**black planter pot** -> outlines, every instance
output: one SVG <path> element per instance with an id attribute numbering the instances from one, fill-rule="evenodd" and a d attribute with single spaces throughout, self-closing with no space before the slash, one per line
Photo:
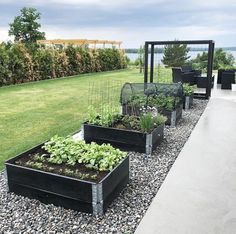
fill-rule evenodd
<path id="1" fill-rule="evenodd" d="M 164 125 L 161 125 L 154 129 L 150 134 L 138 132 L 138 131 L 127 130 L 112 128 L 97 126 L 84 123 L 83 127 L 84 135 L 84 139 L 86 143 L 95 142 L 99 144 L 105 143 L 109 143 L 113 146 L 123 150 L 130 151 L 134 151 L 149 154 L 152 152 L 163 139 L 164 133 Z"/>
<path id="2" fill-rule="evenodd" d="M 183 105 L 184 109 L 186 110 L 190 109 L 193 105 L 193 95 L 189 96 L 184 96 L 184 100 Z"/>
<path id="3" fill-rule="evenodd" d="M 183 104 L 182 104 L 174 110 L 161 110 L 160 113 L 167 117 L 167 120 L 165 124 L 168 125 L 172 126 L 172 127 L 176 126 L 177 122 L 180 120 L 182 116 Z"/>
<path id="4" fill-rule="evenodd" d="M 129 157 L 127 157 L 122 161 L 108 174 L 98 183 L 87 181 L 47 172 L 22 166 L 16 165 L 15 161 L 26 155 L 34 153 L 43 144 L 41 144 L 5 162 L 8 182 L 9 192 L 13 192 L 20 195 L 39 200 L 46 204 L 53 204 L 57 206 L 61 206 L 67 209 L 71 209 L 87 213 L 91 213 L 95 215 L 103 215 L 110 203 L 114 200 L 127 184 L 129 179 Z"/>
<path id="5" fill-rule="evenodd" d="M 172 126 L 176 126 L 176 125 L 178 121 L 182 116 L 182 114 L 183 104 L 181 104 L 173 110 L 164 110 L 166 109 L 159 110 L 161 114 L 162 114 L 167 117 L 167 120 L 165 124 L 168 125 Z M 134 107 L 126 105 L 123 105 L 122 108 L 122 114 L 125 115 L 134 115 L 138 116 L 142 113 L 141 112 L 139 107 Z"/>
<path id="6" fill-rule="evenodd" d="M 208 83 L 207 77 L 204 77 L 200 76 L 198 77 L 197 78 L 197 88 L 207 88 L 208 84 L 207 81 Z M 214 75 L 212 78 L 211 84 L 211 88 L 213 88 L 214 84 Z"/>

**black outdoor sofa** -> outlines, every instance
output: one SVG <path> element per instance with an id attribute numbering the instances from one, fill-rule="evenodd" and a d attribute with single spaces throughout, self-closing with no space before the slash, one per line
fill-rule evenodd
<path id="1" fill-rule="evenodd" d="M 194 70 L 191 65 L 185 65 L 181 67 L 173 67 L 172 70 L 172 79 L 173 83 L 177 83 L 179 82 L 183 83 L 187 83 L 191 85 L 197 85 L 198 88 L 206 88 L 207 86 L 207 78 L 206 76 L 202 76 L 202 71 L 200 70 Z M 214 84 L 214 75 L 212 78 L 211 85 L 212 88 Z"/>

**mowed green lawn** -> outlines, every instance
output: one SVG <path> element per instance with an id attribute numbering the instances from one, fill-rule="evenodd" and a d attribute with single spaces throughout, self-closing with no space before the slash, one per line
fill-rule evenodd
<path id="1" fill-rule="evenodd" d="M 48 80 L 0 88 L 0 169 L 2 169 L 5 160 L 33 146 L 46 140 L 55 134 L 62 135 L 67 135 L 79 129 L 82 122 L 86 118 L 88 104 L 98 107 L 101 102 L 111 104 L 115 101 L 118 105 L 120 88 L 124 82 L 143 82 L 143 75 L 138 73 L 136 69 L 119 71 L 88 74 L 52 80 Z"/>
<path id="2" fill-rule="evenodd" d="M 48 139 L 56 134 L 64 136 L 69 134 L 79 129 L 81 124 L 86 117 L 89 104 L 99 108 L 100 104 L 118 105 L 119 101 L 120 89 L 125 82 L 143 82 L 143 74 L 139 73 L 138 69 L 127 69 L 127 70 L 108 72 L 88 74 L 52 80 L 48 80 L 0 88 L 0 169 L 2 169 L 5 160 L 27 149 Z"/>

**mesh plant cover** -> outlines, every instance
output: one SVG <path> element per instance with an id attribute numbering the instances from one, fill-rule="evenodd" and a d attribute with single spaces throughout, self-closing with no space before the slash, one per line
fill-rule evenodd
<path id="1" fill-rule="evenodd" d="M 184 102 L 183 101 L 183 89 L 182 84 L 178 83 L 169 84 L 153 83 L 125 83 L 121 89 L 120 102 L 123 106 L 130 103 L 137 97 L 145 99 L 148 101 L 148 97 L 158 97 L 159 95 L 163 95 L 166 97 L 172 97 L 176 100 L 176 104 Z"/>

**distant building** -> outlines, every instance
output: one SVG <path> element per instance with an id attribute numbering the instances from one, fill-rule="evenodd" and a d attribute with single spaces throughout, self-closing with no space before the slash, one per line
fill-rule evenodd
<path id="1" fill-rule="evenodd" d="M 79 39 L 56 39 L 54 40 L 37 40 L 37 43 L 42 45 L 51 46 L 57 48 L 64 48 L 68 46 L 68 45 L 79 46 L 86 46 L 90 48 L 107 48 L 108 45 L 108 48 L 116 48 L 121 49 L 121 46 L 122 42 L 120 41 L 99 40 L 95 40 Z"/>

